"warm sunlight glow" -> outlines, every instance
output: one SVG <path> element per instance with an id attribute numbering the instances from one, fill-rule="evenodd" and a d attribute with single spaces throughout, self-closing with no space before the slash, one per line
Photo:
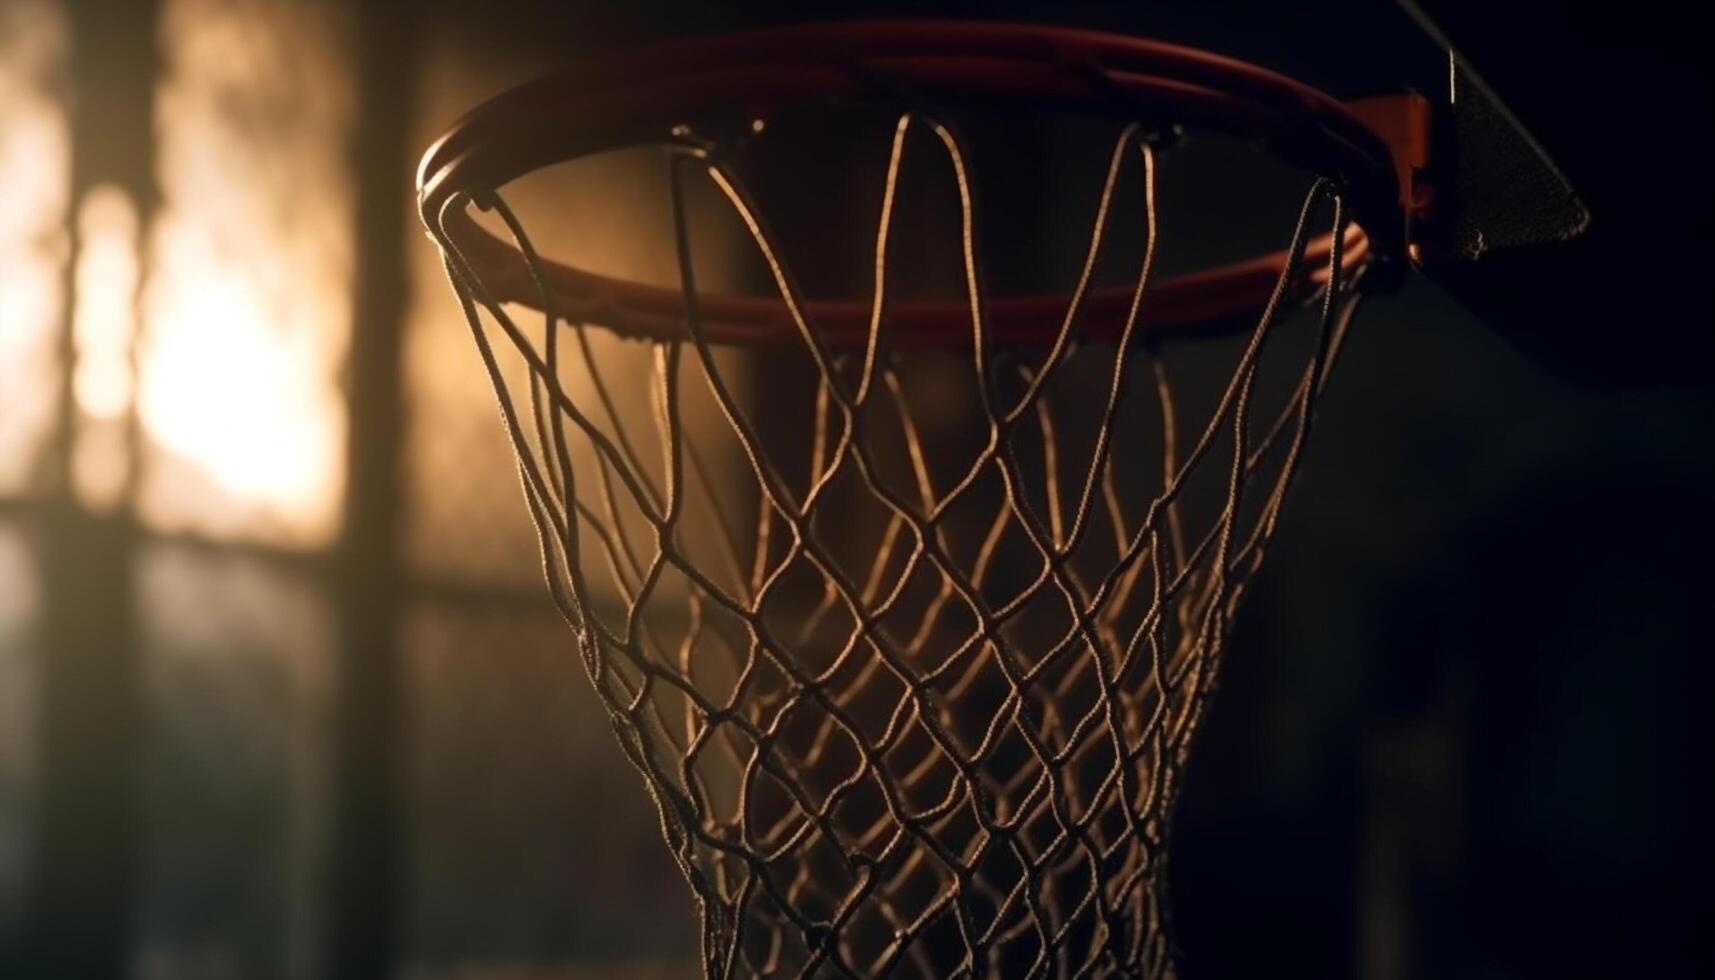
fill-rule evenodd
<path id="1" fill-rule="evenodd" d="M 137 505 L 151 526 L 303 546 L 325 545 L 338 530 L 345 433 L 339 375 L 349 340 L 352 261 L 351 182 L 348 158 L 353 109 L 349 60 L 333 5 L 227 0 L 169 0 L 162 5 L 164 75 L 157 102 L 158 169 L 163 206 L 150 234 L 150 272 L 143 295 L 146 326 L 139 348 L 138 416 L 147 443 Z"/>
<path id="2" fill-rule="evenodd" d="M 0 494 L 18 493 L 28 488 L 40 454 L 52 432 L 59 393 L 59 361 L 56 343 L 62 308 L 62 277 L 70 172 L 70 138 L 64 90 L 67 50 L 66 30 L 57 5 L 37 0 L 0 1 Z"/>
<path id="3" fill-rule="evenodd" d="M 221 270 L 217 262 L 188 261 L 181 255 L 166 260 L 208 275 L 174 305 L 170 315 L 154 322 L 163 328 L 150 344 L 140 417 L 161 450 L 187 465 L 198 464 L 210 482 L 208 489 L 267 509 L 307 530 L 324 529 L 331 519 L 339 448 L 331 436 L 341 428 L 338 393 L 326 371 L 325 350 L 315 330 L 272 330 L 270 304 L 240 270 Z"/>
<path id="4" fill-rule="evenodd" d="M 131 406 L 132 382 L 129 362 L 135 325 L 135 295 L 138 276 L 136 208 L 127 194 L 116 186 L 104 185 L 89 190 L 78 212 L 78 255 L 75 276 L 74 330 L 75 364 L 72 387 L 79 412 L 97 419 L 121 418 Z"/>
<path id="5" fill-rule="evenodd" d="M 120 504 L 126 491 L 130 468 L 127 423 L 133 397 L 132 346 L 136 328 L 136 300 L 138 277 L 138 220 L 135 205 L 124 189 L 104 184 L 87 191 L 77 213 L 78 236 L 73 313 L 74 362 L 72 384 L 77 416 L 72 462 L 72 481 L 79 498 L 95 510 L 112 510 Z"/>

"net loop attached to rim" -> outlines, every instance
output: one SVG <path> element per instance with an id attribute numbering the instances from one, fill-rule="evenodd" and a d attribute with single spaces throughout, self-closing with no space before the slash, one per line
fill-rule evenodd
<path id="1" fill-rule="evenodd" d="M 708 147 L 673 139 L 669 179 L 680 290 L 673 332 L 567 315 L 524 222 L 495 187 L 443 196 L 429 220 L 511 437 L 551 592 L 622 747 L 652 792 L 672 854 L 698 897 L 707 977 L 1168 977 L 1173 971 L 1163 892 L 1167 825 L 1191 739 L 1201 721 L 1238 603 L 1272 539 L 1330 369 L 1361 295 L 1343 193 L 1326 178 L 1309 187 L 1272 284 L 1199 426 L 1188 428 L 1167 356 L 1146 337 L 1158 247 L 1157 150 L 1136 122 L 1115 136 L 1083 263 L 1062 308 L 1028 348 L 992 334 L 968 150 L 954 126 L 915 108 L 897 116 L 876 226 L 872 289 L 861 335 L 826 332 L 740 170 Z M 927 132 L 952 166 L 967 340 L 930 354 L 903 342 L 891 314 L 889 248 L 899 231 L 898 183 L 913 133 Z M 708 329 L 687 222 L 686 181 L 708 179 L 760 251 L 791 334 L 797 386 L 768 387 L 770 347 L 735 347 Z M 1141 185 L 1143 247 L 1116 332 L 1079 333 L 1121 181 L 1133 166 Z M 518 297 L 494 289 L 492 255 L 475 262 L 450 217 L 476 204 L 503 221 L 544 321 L 538 333 L 517 321 Z M 1298 303 L 1316 221 L 1329 217 L 1308 334 L 1295 348 L 1275 337 Z M 1257 411 L 1264 351 L 1285 344 L 1296 357 L 1277 412 Z"/>

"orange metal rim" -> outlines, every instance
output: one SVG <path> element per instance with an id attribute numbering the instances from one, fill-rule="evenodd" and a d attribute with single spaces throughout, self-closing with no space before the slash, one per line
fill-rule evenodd
<path id="1" fill-rule="evenodd" d="M 466 211 L 466 202 L 543 166 L 625 146 L 673 143 L 675 127 L 702 112 L 736 108 L 759 116 L 808 99 L 888 97 L 875 89 L 878 77 L 930 98 L 1005 100 L 1133 120 L 1218 130 L 1256 140 L 1285 161 L 1331 180 L 1355 216 L 1344 244 L 1344 268 L 1406 254 L 1413 193 L 1399 139 L 1378 133 L 1375 105 L 1356 110 L 1315 89 L 1259 67 L 1203 51 L 1144 38 L 1037 25 L 913 20 L 814 24 L 664 45 L 572 67 L 504 93 L 465 116 L 428 150 L 418 172 L 419 208 L 432 235 L 455 248 L 499 301 L 541 307 L 544 299 L 518 247 L 481 227 Z M 1280 251 L 1162 280 L 1148 294 L 1144 329 L 1176 331 L 1228 322 L 1262 307 L 1289 257 Z M 646 337 L 683 337 L 681 292 L 602 276 L 543 257 L 539 268 L 556 315 Z M 698 305 L 705 332 L 716 342 L 761 343 L 794 335 L 785 305 L 776 298 L 701 295 Z M 959 303 L 909 303 L 889 308 L 889 342 L 899 347 L 968 344 L 970 310 Z M 991 298 L 987 328 L 997 343 L 1030 343 L 1052 330 L 1066 298 L 1052 295 Z M 868 303 L 811 300 L 805 310 L 831 343 L 861 343 L 867 327 Z M 1130 289 L 1093 291 L 1082 310 L 1084 336 L 1118 335 L 1129 302 Z M 1321 286 L 1333 240 L 1325 234 L 1310 241 L 1294 291 L 1303 295 Z"/>

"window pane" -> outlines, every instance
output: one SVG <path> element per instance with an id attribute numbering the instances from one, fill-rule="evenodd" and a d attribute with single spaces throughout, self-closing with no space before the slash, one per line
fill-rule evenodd
<path id="1" fill-rule="evenodd" d="M 162 4 L 163 78 L 158 91 L 158 176 L 163 201 L 149 241 L 151 268 L 144 291 L 145 333 L 141 341 L 138 410 L 146 442 L 138 505 L 152 527 L 304 546 L 326 544 L 338 530 L 345 432 L 339 374 L 348 346 L 353 259 L 351 145 L 354 105 L 349 52 L 339 4 L 260 0 L 167 0 Z"/>
<path id="2" fill-rule="evenodd" d="M 19 937 L 15 931 L 23 923 L 34 831 L 33 814 L 35 801 L 38 670 L 37 622 L 40 601 L 38 576 L 23 531 L 16 524 L 0 521 L 0 950 L 14 945 Z"/>
<path id="3" fill-rule="evenodd" d="M 73 398 L 77 414 L 71 473 L 73 485 L 80 499 L 94 510 L 110 510 L 119 504 L 127 488 L 130 466 L 127 428 L 133 400 L 132 346 L 135 334 L 136 287 L 138 276 L 138 217 L 134 202 L 122 188 L 104 184 L 86 191 L 78 207 L 78 253 L 75 265 Z"/>
<path id="4" fill-rule="evenodd" d="M 0 5 L 0 189 L 0 296 L 0 495 L 16 494 L 26 489 L 54 424 L 61 368 L 56 347 L 61 319 L 69 181 L 70 135 L 64 93 L 68 37 L 59 5 L 48 0 L 10 0 Z"/>
<path id="5" fill-rule="evenodd" d="M 146 710 L 150 723 L 143 773 L 146 816 L 136 961 L 139 978 L 220 977 L 311 978 L 319 976 L 319 929 L 325 910 L 318 884 L 326 866 L 329 683 L 335 630 L 327 598 L 309 575 L 266 560 L 187 545 L 147 545 L 138 555 L 138 604 L 144 652 Z"/>

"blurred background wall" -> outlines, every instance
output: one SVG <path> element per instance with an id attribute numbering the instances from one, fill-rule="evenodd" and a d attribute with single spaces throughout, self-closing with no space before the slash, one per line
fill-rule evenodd
<path id="1" fill-rule="evenodd" d="M 456 4 L 303 0 L 0 0 L 0 976 L 163 978 L 691 977 L 694 920 L 639 782 L 623 763 L 541 586 L 532 534 L 485 380 L 410 203 L 414 156 L 466 107 L 546 68 L 648 36 L 744 22 L 725 5 Z M 1702 835 L 1693 816 L 1711 520 L 1711 415 L 1705 387 L 1683 384 L 1577 385 L 1523 355 L 1427 285 L 1416 282 L 1369 308 L 1333 386 L 1274 556 L 1252 593 L 1177 824 L 1172 881 L 1185 976 L 1410 978 L 1614 975 L 1677 962 L 1692 927 L 1686 854 Z"/>

